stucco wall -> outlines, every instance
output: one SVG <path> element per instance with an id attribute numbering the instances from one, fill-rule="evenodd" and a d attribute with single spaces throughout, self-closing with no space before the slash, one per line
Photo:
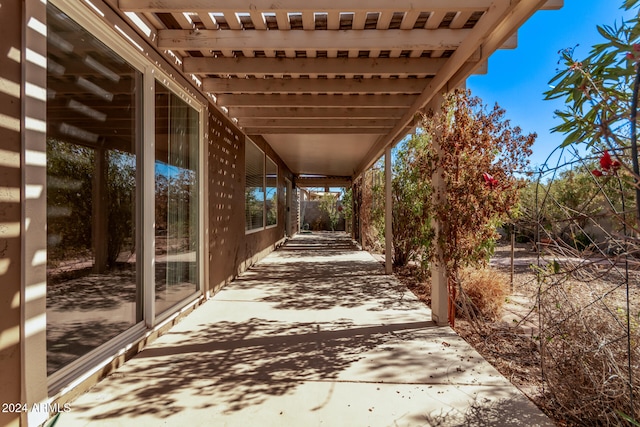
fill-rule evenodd
<path id="1" fill-rule="evenodd" d="M 208 156 L 209 168 L 208 172 L 209 186 L 209 226 L 210 230 L 209 253 L 209 288 L 214 293 L 241 272 L 272 250 L 275 244 L 285 236 L 285 177 L 291 178 L 291 173 L 263 138 L 258 137 L 252 140 L 278 165 L 278 226 L 245 234 L 244 192 L 245 184 L 245 137 L 232 123 L 212 106 L 209 107 Z"/>
<path id="2" fill-rule="evenodd" d="M 0 314 L 0 376 L 2 383 L 0 390 L 0 403 L 21 402 L 20 371 L 20 301 L 21 271 L 20 216 L 21 208 L 19 195 L 21 184 L 20 155 L 21 148 L 20 125 L 21 106 L 20 91 L 21 66 L 19 62 L 8 60 L 11 54 L 21 51 L 21 43 L 22 1 L 2 2 L 0 33 L 0 53 L 3 59 L 0 69 Z M 14 413 L 0 412 L 0 426 L 19 425 L 19 415 Z"/>

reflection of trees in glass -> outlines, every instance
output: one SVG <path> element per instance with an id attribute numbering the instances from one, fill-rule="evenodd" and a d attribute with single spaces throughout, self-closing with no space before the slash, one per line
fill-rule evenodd
<path id="1" fill-rule="evenodd" d="M 90 256 L 91 250 L 92 185 L 94 170 L 94 150 L 77 145 L 67 143 L 54 139 L 49 139 L 47 146 L 47 219 L 48 259 L 50 264 L 55 264 L 70 257 Z"/>
<path id="2" fill-rule="evenodd" d="M 265 207 L 265 154 L 252 141 L 247 140 L 246 146 L 245 159 L 245 230 L 251 230 L 264 227 Z"/>
<path id="3" fill-rule="evenodd" d="M 266 226 L 277 224 L 277 187 L 267 187 L 266 198 L 267 196 L 266 205 Z"/>
<path id="4" fill-rule="evenodd" d="M 114 267 L 118 257 L 125 248 L 131 253 L 135 253 L 135 222 L 134 218 L 135 206 L 136 172 L 136 157 L 128 153 L 115 150 L 110 150 L 107 155 L 108 161 L 108 174 L 107 178 L 108 196 L 108 237 L 107 266 Z"/>
<path id="5" fill-rule="evenodd" d="M 78 145 L 50 139 L 47 146 L 47 194 L 48 216 L 47 226 L 48 242 L 48 257 L 52 267 L 61 261 L 92 256 L 92 229 L 95 219 L 93 209 L 95 194 L 94 182 L 97 178 L 95 174 L 96 150 Z M 106 155 L 107 172 L 105 178 L 105 200 L 108 242 L 96 242 L 107 245 L 107 267 L 115 266 L 118 256 L 127 244 L 134 253 L 134 215 L 136 168 L 134 155 L 116 150 L 107 150 Z"/>
<path id="6" fill-rule="evenodd" d="M 181 236 L 188 236 L 188 242 L 180 242 L 186 246 L 179 249 L 195 250 L 197 241 L 197 224 L 191 216 L 191 204 L 195 202 L 194 198 L 197 193 L 196 171 L 166 165 L 160 162 L 156 162 L 155 189 L 155 205 L 156 227 L 157 232 L 168 234 L 170 229 L 172 234 L 166 238 L 177 238 Z M 171 226 L 167 223 L 171 218 Z"/>
<path id="7" fill-rule="evenodd" d="M 264 192 L 262 191 L 262 187 L 251 187 L 247 186 L 245 189 L 245 203 L 246 225 L 247 230 L 258 228 L 263 226 L 264 204 Z"/>
<path id="8" fill-rule="evenodd" d="M 265 202 L 266 218 L 266 225 L 268 226 L 277 224 L 277 175 L 278 173 L 277 166 L 273 160 L 266 155 L 266 174 L 265 178 L 266 186 Z"/>

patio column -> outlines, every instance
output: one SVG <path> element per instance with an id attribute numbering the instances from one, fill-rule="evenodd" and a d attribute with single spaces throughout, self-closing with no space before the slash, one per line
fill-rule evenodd
<path id="1" fill-rule="evenodd" d="M 392 181 L 391 158 L 391 146 L 387 146 L 385 153 L 385 270 L 386 274 L 392 274 L 392 261 L 393 245 L 392 222 Z"/>
<path id="2" fill-rule="evenodd" d="M 435 233 L 434 240 L 435 244 L 435 260 L 431 264 L 430 268 L 431 276 L 431 299 L 432 319 L 437 324 L 443 326 L 448 323 L 448 298 L 447 275 L 443 255 L 442 247 L 438 244 L 441 231 L 444 225 L 433 219 L 433 225 Z M 443 169 L 438 165 L 431 178 L 432 191 L 432 204 L 438 204 L 445 203 L 446 199 L 446 188 L 443 176 Z M 430 109 L 440 115 L 440 109 L 444 99 L 442 95 L 438 95 L 430 102 Z M 439 157 L 441 154 L 441 147 L 438 140 L 435 137 L 432 141 L 434 151 Z"/>

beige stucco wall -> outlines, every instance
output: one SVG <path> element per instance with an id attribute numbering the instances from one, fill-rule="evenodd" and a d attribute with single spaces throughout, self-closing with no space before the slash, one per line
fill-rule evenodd
<path id="1" fill-rule="evenodd" d="M 0 390 L 0 403 L 21 402 L 20 373 L 20 296 L 21 274 L 20 214 L 21 210 L 20 199 L 21 174 L 20 165 L 21 138 L 20 131 L 21 102 L 20 93 L 21 64 L 7 57 L 20 51 L 22 42 L 20 23 L 22 19 L 22 1 L 2 2 L 2 11 L 0 15 L 0 55 L 2 55 L 2 65 L 0 69 L 0 314 L 0 376 L 2 383 Z M 0 426 L 19 426 L 19 414 L 0 412 Z"/>
<path id="2" fill-rule="evenodd" d="M 212 106 L 209 107 L 209 153 L 208 157 L 209 213 L 208 219 L 210 232 L 209 251 L 210 255 L 209 266 L 209 289 L 214 293 L 241 272 L 271 251 L 274 247 L 285 235 L 285 177 L 292 179 L 291 173 L 263 138 L 257 137 L 252 140 L 278 165 L 278 225 L 264 230 L 245 234 L 244 194 L 245 180 L 245 136 L 225 117 Z"/>

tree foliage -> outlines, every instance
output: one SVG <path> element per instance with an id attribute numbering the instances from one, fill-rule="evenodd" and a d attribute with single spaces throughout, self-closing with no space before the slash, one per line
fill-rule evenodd
<path id="1" fill-rule="evenodd" d="M 567 48 L 560 51 L 562 67 L 550 81 L 551 89 L 545 93 L 546 99 L 561 99 L 565 101 L 564 109 L 555 112 L 563 122 L 552 130 L 566 134 L 563 145 L 583 143 L 589 146 L 610 147 L 614 145 L 623 146 L 628 144 L 630 135 L 628 123 L 632 99 L 633 86 L 636 74 L 636 66 L 640 53 L 640 21 L 636 17 L 619 25 L 597 27 L 599 34 L 604 38 L 603 42 L 594 46 L 588 56 L 583 59 L 575 59 L 575 48 Z M 637 6 L 640 0 L 627 1 L 624 7 L 630 9 Z"/>
<path id="2" fill-rule="evenodd" d="M 505 117 L 505 112 L 497 106 L 487 111 L 479 98 L 471 97 L 469 91 L 457 91 L 446 96 L 441 111 L 423 116 L 420 149 L 415 151 L 413 160 L 423 180 L 428 180 L 437 173 L 443 180 L 442 189 L 434 188 L 437 204 L 425 199 L 428 216 L 436 220 L 440 227 L 437 236 L 437 244 L 441 250 L 442 262 L 447 270 L 450 298 L 450 323 L 454 322 L 455 310 L 453 303 L 460 285 L 458 274 L 463 266 L 485 263 L 492 251 L 492 245 L 497 235 L 496 226 L 509 218 L 509 213 L 517 203 L 519 191 L 525 183 L 516 175 L 526 168 L 536 134 L 522 135 L 519 127 L 512 127 Z M 432 252 L 431 257 L 435 258 L 436 254 Z"/>
<path id="3" fill-rule="evenodd" d="M 423 147 L 425 140 L 415 136 L 398 147 L 393 168 L 392 189 L 393 217 L 392 222 L 393 244 L 393 265 L 398 266 L 405 266 L 411 259 L 418 259 L 423 266 L 427 261 L 427 256 L 431 245 L 432 235 L 430 214 L 428 210 L 428 202 L 431 192 L 431 182 L 421 175 L 416 159 Z"/>
<path id="4" fill-rule="evenodd" d="M 637 202 L 640 197 L 640 166 L 638 162 L 637 135 L 637 124 L 638 94 L 640 87 L 640 20 L 637 14 L 632 18 L 622 22 L 618 25 L 597 27 L 598 32 L 604 39 L 602 43 L 593 46 L 588 56 L 583 59 L 575 59 L 575 48 L 569 48 L 559 51 L 563 68 L 550 80 L 551 89 L 545 93 L 546 99 L 561 99 L 565 101 L 564 109 L 555 112 L 563 122 L 552 130 L 566 134 L 563 145 L 583 144 L 597 151 L 609 150 L 616 159 L 634 178 L 637 189 L 635 195 L 637 220 L 640 221 L 640 206 Z M 627 0 L 623 2 L 623 9 L 630 10 L 639 6 L 640 0 Z"/>
<path id="5" fill-rule="evenodd" d="M 338 195 L 330 193 L 326 193 L 321 196 L 319 205 L 319 209 L 327 214 L 329 219 L 329 223 L 331 231 L 335 231 L 339 221 L 341 212 L 338 205 Z"/>

